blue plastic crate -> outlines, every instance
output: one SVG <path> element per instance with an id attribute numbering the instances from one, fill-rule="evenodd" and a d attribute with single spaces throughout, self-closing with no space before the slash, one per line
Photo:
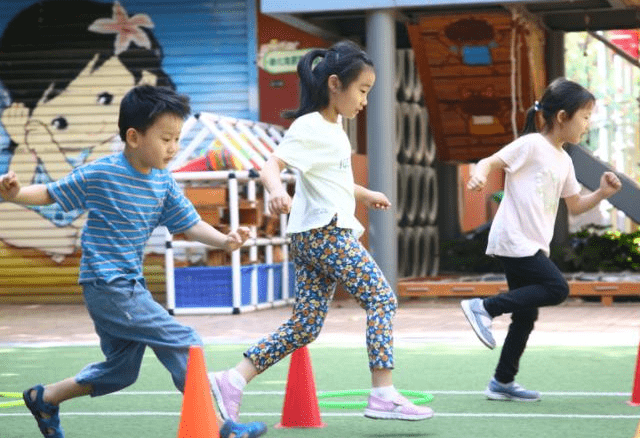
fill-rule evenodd
<path id="1" fill-rule="evenodd" d="M 268 275 L 269 271 L 273 271 L 274 301 L 280 299 L 282 294 L 281 291 L 280 281 L 281 271 L 281 264 L 261 264 L 257 265 L 258 277 L 258 303 L 268 303 Z"/>
<path id="2" fill-rule="evenodd" d="M 268 274 L 269 270 L 273 270 L 274 296 L 274 301 L 281 300 L 283 296 L 282 285 L 282 263 L 275 263 L 273 264 L 263 264 L 257 265 L 258 274 L 258 303 L 267 303 Z M 293 263 L 289 262 L 289 296 L 293 297 L 294 279 Z"/>
<path id="3" fill-rule="evenodd" d="M 293 262 L 289 262 L 289 297 L 291 298 L 295 297 L 295 273 L 294 266 Z"/>
<path id="4" fill-rule="evenodd" d="M 288 263 L 289 267 L 288 271 L 289 279 L 289 298 L 295 297 L 295 277 L 294 266 L 293 262 Z M 275 288 L 278 294 L 276 299 L 282 299 L 283 295 L 282 294 L 282 264 L 278 264 L 278 271 L 277 280 L 278 288 L 273 287 Z"/>
<path id="5" fill-rule="evenodd" d="M 174 269 L 175 287 L 175 308 L 204 307 L 233 307 L 232 268 L 228 266 L 220 266 L 218 267 L 192 267 L 178 268 Z M 251 284 L 251 273 L 254 266 L 241 266 L 241 301 L 243 305 L 250 304 L 251 300 L 250 288 Z"/>

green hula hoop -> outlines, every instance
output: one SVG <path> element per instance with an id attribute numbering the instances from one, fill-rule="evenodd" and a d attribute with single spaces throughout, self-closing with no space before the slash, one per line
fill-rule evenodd
<path id="1" fill-rule="evenodd" d="M 17 400 L 5 402 L 0 402 L 0 408 L 20 406 L 25 405 L 24 400 L 20 399 L 22 400 Z M 0 392 L 0 399 L 5 398 L 22 398 L 22 393 L 18 392 Z"/>
<path id="2" fill-rule="evenodd" d="M 354 409 L 361 409 L 367 407 L 367 401 L 355 401 L 351 402 L 347 401 L 333 401 L 321 400 L 327 398 L 345 397 L 352 396 L 360 396 L 369 395 L 370 390 L 344 390 L 342 391 L 330 391 L 319 393 L 317 394 L 319 407 L 331 408 Z M 409 397 L 417 397 L 412 402 L 417 405 L 425 404 L 430 402 L 434 399 L 433 395 L 418 391 L 404 390 L 399 390 L 400 393 Z"/>
<path id="3" fill-rule="evenodd" d="M 14 407 L 18 406 L 22 406 L 26 403 L 22 400 L 15 400 L 17 401 L 5 402 L 0 402 L 0 408 Z"/>

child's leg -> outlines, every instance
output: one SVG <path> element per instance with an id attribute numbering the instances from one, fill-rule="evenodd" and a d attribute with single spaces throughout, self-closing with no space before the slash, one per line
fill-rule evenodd
<path id="1" fill-rule="evenodd" d="M 366 339 L 373 386 L 364 415 L 369 418 L 400 420 L 422 420 L 430 418 L 434 415 L 433 410 L 427 407 L 417 406 L 399 393 L 392 383 L 392 370 L 394 366 L 392 326 L 392 322 L 397 306 L 397 298 L 374 260 L 350 230 L 334 228 L 328 240 L 333 242 L 334 252 L 323 258 L 324 267 L 339 280 L 367 313 Z"/>
<path id="2" fill-rule="evenodd" d="M 89 309 L 104 348 L 108 348 L 107 362 L 112 361 L 111 367 L 102 366 L 99 386 L 94 384 L 94 396 L 120 389 L 136 380 L 139 371 L 139 367 L 145 347 L 149 346 L 172 376 L 173 382 L 178 390 L 183 391 L 190 345 L 203 345 L 200 337 L 192 328 L 182 325 L 154 300 L 150 293 L 142 283 L 134 282 L 124 288 L 125 294 L 112 293 L 108 299 L 93 299 L 94 304 Z M 107 378 L 112 376 L 118 373 L 118 378 L 112 382 Z"/>
<path id="3" fill-rule="evenodd" d="M 69 378 L 60 382 L 50 385 L 46 388 L 41 385 L 37 385 L 23 392 L 23 398 L 28 409 L 29 409 L 36 420 L 41 433 L 48 438 L 64 438 L 64 432 L 60 425 L 59 413 L 59 409 L 58 405 L 64 400 L 90 394 L 92 388 L 88 385 L 81 385 L 77 384 L 74 378 Z"/>
<path id="4" fill-rule="evenodd" d="M 291 318 L 274 331 L 256 343 L 245 352 L 245 358 L 253 364 L 257 374 L 262 372 L 282 359 L 297 349 L 315 340 L 320 332 L 327 314 L 329 303 L 335 290 L 336 282 L 324 273 L 319 265 L 305 262 L 298 257 L 299 252 L 294 251 L 294 261 L 296 280 L 296 294 Z M 245 360 L 238 365 L 237 369 L 251 369 Z M 247 382 L 251 380 L 251 374 L 243 376 Z"/>
<path id="5" fill-rule="evenodd" d="M 538 308 L 532 308 L 524 310 L 513 312 L 511 316 L 512 321 L 509 327 L 508 332 L 503 345 L 499 361 L 494 376 L 497 381 L 503 383 L 508 383 L 513 382 L 518 371 L 520 359 L 525 350 L 528 339 L 538 315 Z"/>
<path id="6" fill-rule="evenodd" d="M 535 256 L 520 258 L 500 258 L 505 270 L 509 291 L 484 300 L 483 304 L 488 313 L 493 317 L 503 313 L 512 313 L 512 320 L 503 346 L 499 363 L 497 367 L 495 377 L 498 382 L 509 383 L 513 381 L 519 367 L 519 361 L 526 347 L 527 342 L 538 316 L 538 307 L 549 305 L 558 304 L 565 300 L 569 292 L 567 281 L 554 263 L 540 251 Z"/>
<path id="7" fill-rule="evenodd" d="M 328 309 L 328 303 L 335 290 L 335 282 L 331 280 L 320 272 L 312 273 L 317 268 L 312 265 L 308 265 L 294 257 L 296 284 L 300 281 L 300 286 L 297 290 L 292 317 L 275 331 L 258 342 L 248 349 L 243 359 L 235 366 L 235 370 L 242 376 L 245 385 L 259 374 L 280 360 L 293 351 L 315 340 L 321 328 Z M 310 330 L 297 331 L 306 324 L 310 324 Z M 309 306 L 310 301 L 316 302 L 315 306 Z M 277 344 L 283 344 L 279 348 Z"/>
<path id="8" fill-rule="evenodd" d="M 318 335 L 324 322 L 330 301 L 335 290 L 336 281 L 321 268 L 316 259 L 320 252 L 316 244 L 320 241 L 325 241 L 326 233 L 325 227 L 318 229 L 292 235 L 292 251 L 296 280 L 295 301 L 291 318 L 274 331 L 250 347 L 244 354 L 244 358 L 232 369 L 210 375 L 214 396 L 223 417 L 237 420 L 244 386 L 257 375 L 276 363 L 295 350 L 313 341 Z"/>
<path id="9" fill-rule="evenodd" d="M 569 292 L 568 284 L 559 269 L 540 251 L 534 256 L 522 258 L 501 258 L 505 271 L 509 288 L 508 292 L 484 300 L 485 309 L 492 316 L 510 312 L 512 321 L 508 330 L 494 376 L 485 393 L 489 398 L 502 400 L 535 401 L 540 399 L 540 393 L 512 384 L 519 369 L 519 363 L 539 313 L 538 307 L 558 304 L 565 300 Z"/>
<path id="10" fill-rule="evenodd" d="M 559 268 L 541 251 L 530 257 L 517 258 L 499 257 L 504 267 L 510 291 L 482 300 L 486 311 L 493 317 L 506 313 L 511 313 L 522 310 L 560 304 L 568 297 L 569 291 L 568 283 Z"/>
<path id="11" fill-rule="evenodd" d="M 103 362 L 88 365 L 76 375 L 76 383 L 93 386 L 91 396 L 100 396 L 120 390 L 130 385 L 136 381 L 146 346 L 144 337 L 140 336 L 140 332 L 145 330 L 145 326 L 151 325 L 153 321 L 153 315 L 146 313 L 144 308 L 138 305 L 136 295 L 140 286 L 136 282 L 124 280 L 117 280 L 108 284 L 101 282 L 85 284 L 83 289 L 86 306 L 95 326 L 105 358 Z"/>
<path id="12" fill-rule="evenodd" d="M 370 368 L 372 372 L 373 386 L 391 386 L 391 371 L 394 367 L 393 348 L 392 320 L 397 308 L 397 298 L 380 269 L 368 252 L 354 236 L 350 230 L 335 228 L 332 236 L 336 242 L 334 255 L 325 258 L 326 269 L 331 270 L 337 279 L 356 300 L 361 307 L 366 311 L 367 319 L 366 338 Z"/>
<path id="13" fill-rule="evenodd" d="M 83 396 L 90 395 L 92 391 L 91 385 L 77 383 L 75 378 L 71 377 L 55 383 L 47 385 L 44 390 L 43 399 L 46 402 L 56 406 L 64 401 Z M 35 390 L 31 390 L 29 395 L 35 400 L 36 395 Z"/>

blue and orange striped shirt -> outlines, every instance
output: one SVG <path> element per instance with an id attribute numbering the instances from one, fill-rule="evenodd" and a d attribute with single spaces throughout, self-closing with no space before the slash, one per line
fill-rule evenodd
<path id="1" fill-rule="evenodd" d="M 142 174 L 132 167 L 123 153 L 116 153 L 76 168 L 66 177 L 46 185 L 51 197 L 60 204 L 65 211 L 80 209 L 88 209 L 88 217 L 81 236 L 82 257 L 80 266 L 79 283 L 101 280 L 108 282 L 118 279 L 143 280 L 143 264 L 144 248 L 154 228 L 165 225 L 171 233 L 181 233 L 195 225 L 201 219 L 190 201 L 185 197 L 169 171 L 154 169 L 148 174 Z"/>

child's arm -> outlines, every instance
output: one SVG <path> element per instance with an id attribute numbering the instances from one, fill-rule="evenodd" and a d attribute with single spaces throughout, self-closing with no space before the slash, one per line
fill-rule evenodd
<path id="1" fill-rule="evenodd" d="M 41 184 L 30 185 L 26 187 L 21 187 L 14 172 L 10 170 L 7 174 L 0 176 L 0 197 L 2 200 L 25 205 L 48 205 L 54 202 L 45 185 Z"/>
<path id="2" fill-rule="evenodd" d="M 472 190 L 481 190 L 485 186 L 487 178 L 490 172 L 506 167 L 506 163 L 495 154 L 481 160 L 476 164 L 474 172 L 467 184 L 467 189 Z"/>
<path id="3" fill-rule="evenodd" d="M 591 209 L 604 199 L 608 198 L 620 190 L 622 186 L 618 177 L 612 172 L 604 172 L 600 181 L 600 187 L 594 192 L 584 196 L 578 194 L 565 198 L 564 198 L 570 213 L 574 215 L 583 213 Z"/>
<path id="4" fill-rule="evenodd" d="M 184 233 L 187 238 L 215 247 L 231 252 L 241 247 L 243 243 L 248 239 L 250 230 L 246 227 L 239 227 L 236 231 L 232 231 L 225 235 L 207 223 L 201 220 Z"/>
<path id="5" fill-rule="evenodd" d="M 286 168 L 286 163 L 273 155 L 271 155 L 260 172 L 260 177 L 263 185 L 268 190 L 270 197 L 269 202 L 269 206 L 271 214 L 289 213 L 291 206 L 291 198 L 287 192 L 286 187 L 282 182 L 280 176 L 281 172 Z"/>
<path id="6" fill-rule="evenodd" d="M 366 188 L 362 186 L 355 184 L 354 187 L 354 194 L 356 201 L 363 202 L 367 207 L 372 208 L 384 210 L 390 208 L 391 204 L 387 197 L 381 192 L 373 191 Z"/>

